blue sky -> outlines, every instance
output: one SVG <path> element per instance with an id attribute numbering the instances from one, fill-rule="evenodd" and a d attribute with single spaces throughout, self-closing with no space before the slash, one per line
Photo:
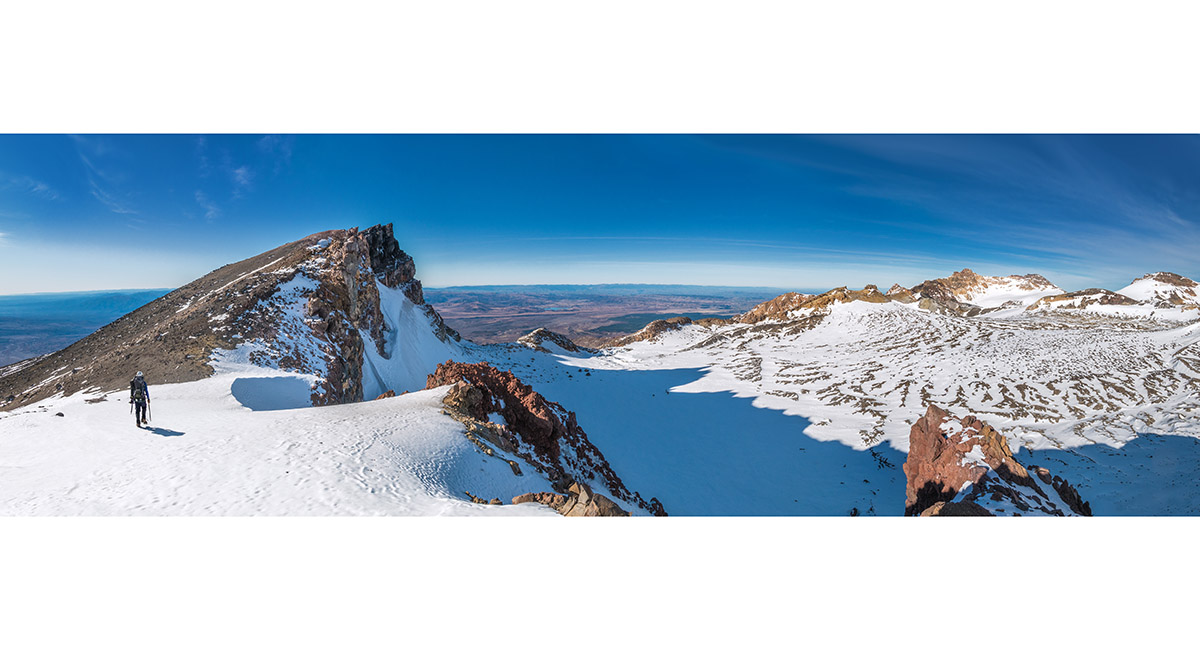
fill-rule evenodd
<path id="1" fill-rule="evenodd" d="M 416 258 L 419 276 L 428 285 L 636 282 L 822 288 L 843 285 L 909 285 L 965 267 L 987 274 L 1040 273 L 1066 288 L 1121 287 L 1134 277 L 1160 269 L 1200 277 L 1200 138 L 1193 136 L 808 136 L 550 135 L 475 136 L 32 135 L 0 137 L 0 294 L 178 286 L 221 266 L 321 230 L 394 222 L 399 245 Z"/>

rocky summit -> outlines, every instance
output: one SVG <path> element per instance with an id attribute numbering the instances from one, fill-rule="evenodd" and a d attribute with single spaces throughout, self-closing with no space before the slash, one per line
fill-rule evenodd
<path id="1" fill-rule="evenodd" d="M 15 397 L 0 403 L 0 409 L 19 407 L 55 394 L 70 395 L 83 390 L 114 390 L 126 385 L 134 370 L 141 370 L 157 384 L 185 382 L 212 376 L 214 359 L 244 344 L 253 344 L 246 350 L 250 363 L 316 376 L 311 398 L 314 405 L 356 402 L 376 395 L 364 395 L 364 345 L 371 345 L 380 356 L 395 325 L 389 325 L 381 308 L 380 289 L 401 291 L 440 339 L 460 339 L 424 301 L 412 258 L 399 249 L 390 223 L 365 229 L 323 231 L 241 262 L 227 265 L 136 310 L 61 351 L 0 371 L 0 393 Z"/>

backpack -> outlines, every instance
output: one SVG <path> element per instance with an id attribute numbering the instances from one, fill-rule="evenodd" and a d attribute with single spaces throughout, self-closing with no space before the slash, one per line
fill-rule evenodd
<path id="1" fill-rule="evenodd" d="M 134 401 L 145 401 L 146 394 L 145 393 L 145 384 L 136 380 L 131 381 L 132 397 Z"/>

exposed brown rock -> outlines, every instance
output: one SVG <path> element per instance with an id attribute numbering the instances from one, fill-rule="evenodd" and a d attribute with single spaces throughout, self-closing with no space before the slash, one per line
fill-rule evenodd
<path id="1" fill-rule="evenodd" d="M 904 303 L 908 303 L 915 302 L 917 299 L 909 289 L 905 288 L 898 284 L 894 284 L 889 290 L 886 295 L 891 300 Z"/>
<path id="2" fill-rule="evenodd" d="M 527 493 L 513 498 L 513 504 L 532 502 L 540 503 L 550 506 L 565 516 L 630 516 L 629 512 L 623 510 L 613 501 L 602 495 L 596 494 L 585 485 L 578 483 L 572 483 L 567 489 L 567 495 L 543 492 L 537 493 Z"/>
<path id="3" fill-rule="evenodd" d="M 1083 309 L 1092 305 L 1132 305 L 1139 304 L 1138 301 L 1118 293 L 1098 288 L 1092 288 L 1045 297 L 1026 307 L 1026 311 L 1035 311 L 1041 309 L 1050 308 Z M 1078 305 L 1074 302 L 1078 297 Z M 1069 302 L 1073 304 L 1062 304 Z"/>
<path id="4" fill-rule="evenodd" d="M 655 320 L 648 324 L 636 333 L 604 343 L 604 347 L 619 347 L 629 345 L 635 342 L 653 340 L 657 338 L 666 332 L 679 329 L 693 322 L 689 317 L 680 316 L 662 320 Z"/>
<path id="5" fill-rule="evenodd" d="M 845 287 L 839 287 L 819 295 L 788 293 L 761 304 L 746 313 L 734 317 L 731 321 L 752 324 L 768 321 L 782 321 L 791 320 L 791 313 L 798 310 L 809 310 L 808 315 L 826 313 L 832 304 L 859 301 L 878 303 L 889 302 L 890 298 L 879 292 L 875 285 L 868 285 L 860 290 L 850 290 Z"/>
<path id="6" fill-rule="evenodd" d="M 970 513 L 973 509 L 956 504 L 964 502 L 1005 501 L 1015 511 L 1040 510 L 1048 514 L 1064 515 L 1024 466 L 1016 461 L 1003 435 L 986 423 L 973 416 L 954 418 L 937 406 L 930 404 L 925 415 L 911 429 L 909 454 L 904 466 L 906 478 L 906 515 L 924 514 L 939 503 L 947 503 L 929 514 Z M 1051 477 L 1048 481 L 1073 513 L 1091 516 L 1090 506 L 1062 479 Z M 1059 482 L 1067 487 L 1058 489 Z"/>
<path id="7" fill-rule="evenodd" d="M 388 390 L 375 398 L 375 400 L 380 400 L 389 398 L 397 396 L 394 390 Z"/>
<path id="8" fill-rule="evenodd" d="M 768 301 L 762 303 L 742 314 L 734 317 L 732 321 L 746 323 L 756 323 L 768 320 L 781 320 L 786 319 L 788 313 L 800 308 L 806 302 L 815 297 L 814 295 L 794 292 L 788 292 Z"/>
<path id="9" fill-rule="evenodd" d="M 1186 277 L 1170 272 L 1156 272 L 1140 277 L 1133 281 L 1148 279 L 1180 287 L 1187 288 L 1197 287 L 1198 283 Z"/>
<path id="10" fill-rule="evenodd" d="M 440 365 L 427 379 L 426 387 L 453 386 L 443 401 L 450 407 L 480 422 L 485 422 L 492 413 L 500 414 L 508 425 L 494 429 L 515 450 L 531 450 L 521 457 L 542 470 L 564 491 L 571 482 L 600 481 L 616 497 L 638 505 L 655 514 L 667 514 L 657 499 L 643 499 L 639 493 L 630 491 L 612 469 L 598 448 L 593 445 L 577 422 L 575 414 L 548 400 L 518 379 L 511 372 L 498 370 L 486 363 L 465 363 L 448 361 Z"/>
<path id="11" fill-rule="evenodd" d="M 990 517 L 995 516 L 989 511 L 976 503 L 971 501 L 957 502 L 951 502 L 939 501 L 920 513 L 921 517 L 946 516 L 954 517 L 957 516 L 986 516 Z"/>

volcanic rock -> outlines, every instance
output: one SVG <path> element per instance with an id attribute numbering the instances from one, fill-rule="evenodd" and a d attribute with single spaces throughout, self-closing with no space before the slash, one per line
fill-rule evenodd
<path id="1" fill-rule="evenodd" d="M 508 371 L 502 371 L 485 362 L 471 364 L 448 361 L 441 364 L 427 379 L 426 389 L 450 385 L 451 389 L 443 400 L 447 406 L 481 422 L 487 421 L 490 414 L 499 414 L 507 424 L 497 431 L 526 461 L 543 470 L 560 489 L 565 490 L 573 482 L 600 481 L 615 497 L 637 505 L 654 514 L 667 514 L 657 499 L 643 499 L 638 493 L 629 491 L 599 450 L 591 443 L 583 429 L 577 423 L 575 414 L 546 399 Z"/>
<path id="2" fill-rule="evenodd" d="M 1055 496 L 1048 495 L 1023 465 L 1016 461 L 1004 436 L 986 423 L 971 415 L 957 419 L 935 405 L 930 405 L 925 415 L 911 427 L 909 456 L 903 466 L 907 478 L 905 515 L 957 515 L 979 512 L 976 508 L 959 504 L 970 503 L 992 513 L 1011 514 L 1034 513 L 1057 515 L 1073 514 L 1091 516 L 1090 506 L 1062 479 L 1051 477 L 1048 482 L 1054 488 Z"/>

